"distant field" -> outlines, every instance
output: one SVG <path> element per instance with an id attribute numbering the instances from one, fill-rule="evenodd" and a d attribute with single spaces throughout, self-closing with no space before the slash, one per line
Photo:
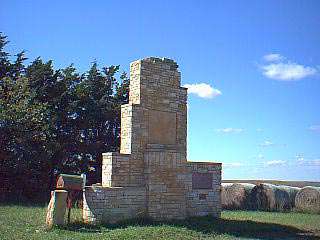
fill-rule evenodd
<path id="1" fill-rule="evenodd" d="M 44 224 L 46 207 L 6 206 L 0 206 L 0 240 L 23 239 L 29 240 L 38 239 L 50 240 L 57 239 L 81 239 L 85 240 L 98 239 L 126 239 L 130 240 L 139 239 L 242 239 L 281 239 L 285 240 L 294 239 L 320 239 L 320 215 L 296 213 L 279 213 L 235 211 L 223 211 L 221 219 L 215 219 L 208 217 L 193 218 L 183 221 L 177 221 L 169 223 L 157 223 L 148 221 L 130 222 L 116 226 L 105 225 L 97 226 L 91 226 L 80 224 L 81 214 L 79 209 L 74 210 L 72 215 L 73 223 L 65 228 L 56 228 L 50 231 L 46 230 Z"/>
<path id="2" fill-rule="evenodd" d="M 264 183 L 268 183 L 280 185 L 285 185 L 297 187 L 313 186 L 320 187 L 320 182 L 302 181 L 289 181 L 271 180 L 222 180 L 223 183 L 250 183 L 255 184 Z"/>

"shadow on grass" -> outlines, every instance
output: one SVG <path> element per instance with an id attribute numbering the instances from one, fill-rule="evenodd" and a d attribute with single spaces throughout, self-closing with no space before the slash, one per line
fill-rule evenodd
<path id="1" fill-rule="evenodd" d="M 37 207 L 43 208 L 48 206 L 48 202 L 39 202 L 35 203 L 30 201 L 31 202 L 23 201 L 25 202 L 17 201 L 12 201 L 8 202 L 0 201 L 0 207 L 24 207 L 39 208 Z"/>
<path id="2" fill-rule="evenodd" d="M 244 221 L 240 220 L 216 219 L 206 217 L 204 218 L 196 218 L 188 219 L 186 224 L 183 225 L 188 228 L 205 233 L 211 233 L 226 234 L 231 235 L 237 237 L 252 238 L 267 239 L 320 239 L 320 238 L 316 236 L 312 236 L 312 233 L 304 231 L 300 229 L 293 227 L 279 224 L 269 223 L 264 223 L 253 221 L 248 220 Z"/>
<path id="3" fill-rule="evenodd" d="M 240 237 L 252 239 L 274 240 L 277 239 L 301 239 L 320 240 L 320 236 L 315 236 L 314 233 L 308 232 L 294 227 L 270 223 L 264 223 L 246 220 L 247 221 L 222 219 L 217 219 L 210 217 L 195 217 L 193 218 L 189 218 L 183 221 L 169 221 L 163 222 L 153 221 L 149 219 L 133 219 L 116 224 L 107 224 L 94 226 L 81 223 L 72 223 L 62 228 L 69 231 L 86 232 L 91 232 L 91 233 L 103 231 L 103 228 L 110 230 L 120 228 L 125 228 L 131 226 L 139 227 L 154 226 L 165 226 L 181 227 L 206 234 L 211 234 L 215 235 L 226 234 L 236 237 Z"/>

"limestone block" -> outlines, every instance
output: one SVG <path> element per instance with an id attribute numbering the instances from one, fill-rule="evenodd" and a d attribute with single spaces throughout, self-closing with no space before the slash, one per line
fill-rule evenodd
<path id="1" fill-rule="evenodd" d="M 48 228 L 50 228 L 55 225 L 63 225 L 64 223 L 64 218 L 66 210 L 67 204 L 67 194 L 68 192 L 64 190 L 56 190 L 51 192 L 51 198 L 47 209 L 46 224 Z"/>
<path id="2" fill-rule="evenodd" d="M 175 144 L 176 142 L 176 113 L 172 112 L 167 112 L 151 110 L 149 112 L 149 143 L 162 144 Z"/>
<path id="3" fill-rule="evenodd" d="M 127 219 L 140 217 L 144 217 L 146 214 L 146 189 L 143 187 L 103 187 L 86 187 L 84 192 L 83 199 L 84 199 L 83 216 L 84 222 L 91 223 L 95 224 L 96 223 L 104 222 L 113 223 Z"/>

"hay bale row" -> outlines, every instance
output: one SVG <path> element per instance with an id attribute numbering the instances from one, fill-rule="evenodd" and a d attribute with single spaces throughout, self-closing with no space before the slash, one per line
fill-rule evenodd
<path id="1" fill-rule="evenodd" d="M 272 211 L 287 211 L 292 209 L 295 205 L 295 197 L 300 189 L 295 187 L 285 186 L 279 186 L 271 184 L 261 183 L 254 187 L 251 194 L 250 199 L 251 205 L 251 209 L 255 210 Z"/>
<path id="2" fill-rule="evenodd" d="M 257 185 L 246 183 L 223 183 L 221 187 L 221 201 L 223 209 L 241 209 L 243 210 L 248 209 L 252 210 L 275 211 L 287 211 L 292 209 L 295 207 L 296 197 L 301 188 L 280 185 L 280 186 L 275 185 L 271 184 L 262 183 Z"/>
<path id="3" fill-rule="evenodd" d="M 254 184 L 246 183 L 226 183 L 222 184 L 221 196 L 221 200 L 222 208 L 225 209 L 239 209 L 237 210 L 245 209 L 249 209 L 250 205 L 249 201 L 251 192 L 255 185 Z"/>
<path id="4" fill-rule="evenodd" d="M 308 186 L 303 188 L 297 193 L 297 194 L 295 198 L 295 205 L 297 209 L 297 210 L 305 212 L 315 213 L 319 213 L 320 215 L 320 187 L 314 187 Z"/>

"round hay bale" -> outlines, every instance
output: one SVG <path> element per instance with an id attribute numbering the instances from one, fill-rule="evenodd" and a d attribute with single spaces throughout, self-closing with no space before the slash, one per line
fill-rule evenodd
<path id="1" fill-rule="evenodd" d="M 315 187 L 307 186 L 303 188 L 297 193 L 295 200 L 295 205 L 297 209 L 304 212 L 319 213 L 320 213 L 320 187 Z"/>
<path id="2" fill-rule="evenodd" d="M 285 190 L 278 186 L 271 184 L 261 183 L 253 188 L 251 194 L 250 198 L 251 205 L 251 209 L 267 211 L 285 211 L 290 209 L 291 207 L 289 193 Z"/>
<path id="3" fill-rule="evenodd" d="M 278 185 L 280 186 L 276 186 L 279 188 L 287 192 L 288 192 L 290 200 L 290 209 L 294 208 L 295 206 L 295 199 L 297 194 L 301 189 L 302 188 L 289 186 L 283 185 Z"/>
<path id="4" fill-rule="evenodd" d="M 234 183 L 221 183 L 221 205 L 222 209 L 228 209 L 228 207 L 230 204 L 230 199 L 227 194 L 228 188 Z"/>
<path id="5" fill-rule="evenodd" d="M 255 185 L 254 184 L 246 183 L 233 183 L 235 184 L 227 185 L 223 186 L 224 190 L 222 196 L 223 202 L 222 206 L 226 209 L 239 209 L 237 210 L 244 209 L 248 209 L 250 204 L 249 203 L 249 197 L 251 192 Z"/>

